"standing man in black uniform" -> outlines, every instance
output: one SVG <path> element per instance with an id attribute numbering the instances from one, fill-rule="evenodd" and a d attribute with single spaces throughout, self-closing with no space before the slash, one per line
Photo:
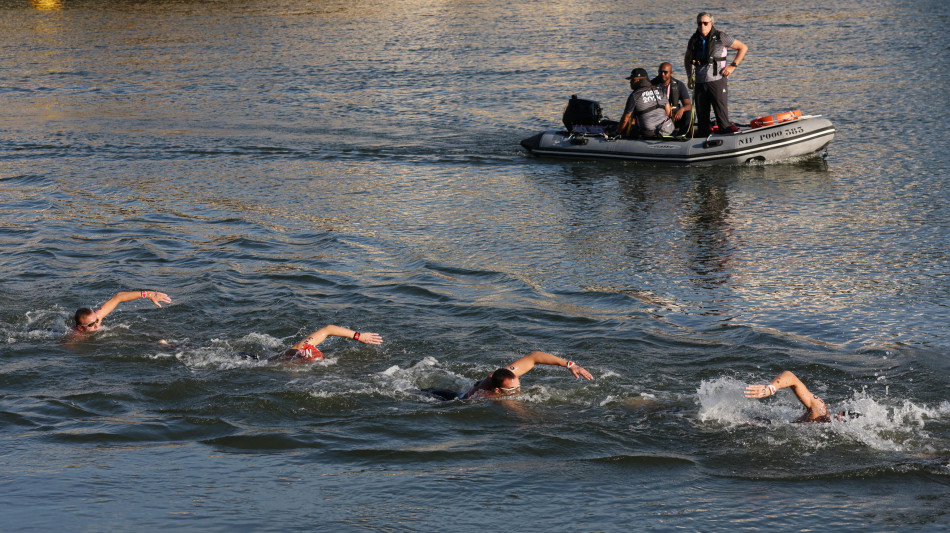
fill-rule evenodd
<path id="1" fill-rule="evenodd" d="M 714 18 L 707 12 L 702 12 L 697 15 L 697 30 L 689 40 L 684 60 L 686 74 L 690 81 L 689 88 L 694 88 L 692 73 L 696 66 L 695 91 L 697 122 L 696 136 L 707 136 L 710 132 L 710 106 L 715 111 L 719 132 L 726 133 L 738 131 L 729 120 L 727 98 L 727 79 L 742 62 L 748 50 L 746 45 L 722 31 L 713 27 Z M 728 65 L 726 64 L 728 49 L 738 50 L 735 59 Z"/>

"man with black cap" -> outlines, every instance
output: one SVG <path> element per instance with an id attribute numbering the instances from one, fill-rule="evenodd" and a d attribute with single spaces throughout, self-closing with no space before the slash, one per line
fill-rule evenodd
<path id="1" fill-rule="evenodd" d="M 646 70 L 642 68 L 635 68 L 627 78 L 633 91 L 628 97 L 620 123 L 618 133 L 623 136 L 652 138 L 669 135 L 673 132 L 674 126 L 670 116 L 672 109 L 664 92 L 656 89 L 650 83 Z"/>

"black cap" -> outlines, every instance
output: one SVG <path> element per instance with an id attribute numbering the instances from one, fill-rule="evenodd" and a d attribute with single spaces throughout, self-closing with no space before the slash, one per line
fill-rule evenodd
<path id="1" fill-rule="evenodd" d="M 642 68 L 635 68 L 631 71 L 631 75 L 624 79 L 631 79 L 640 77 L 644 78 L 648 77 L 647 71 Z"/>

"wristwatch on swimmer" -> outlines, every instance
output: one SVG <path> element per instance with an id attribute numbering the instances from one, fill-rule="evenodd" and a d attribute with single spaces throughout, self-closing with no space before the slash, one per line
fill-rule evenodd
<path id="1" fill-rule="evenodd" d="M 735 68 L 739 67 L 737 63 L 733 61 L 733 62 L 730 63 L 730 67 L 731 66 Z"/>

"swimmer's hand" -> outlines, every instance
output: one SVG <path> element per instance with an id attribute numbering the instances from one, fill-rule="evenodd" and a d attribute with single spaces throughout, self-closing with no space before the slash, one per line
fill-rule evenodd
<path id="1" fill-rule="evenodd" d="M 161 292 L 153 291 L 143 291 L 144 297 L 150 300 L 154 304 L 160 308 L 162 307 L 161 303 L 171 303 L 170 297 L 166 294 Z"/>
<path id="2" fill-rule="evenodd" d="M 746 398 L 757 399 L 764 398 L 774 394 L 774 388 L 772 388 L 768 385 L 748 385 L 744 391 L 744 395 Z"/>
<path id="3" fill-rule="evenodd" d="M 358 341 L 365 344 L 377 345 L 382 343 L 383 341 L 382 337 L 378 333 L 364 332 L 360 332 L 359 335 Z"/>
<path id="4" fill-rule="evenodd" d="M 592 380 L 594 379 L 591 373 L 585 369 L 575 364 L 569 368 L 575 378 L 583 377 L 588 380 Z"/>

